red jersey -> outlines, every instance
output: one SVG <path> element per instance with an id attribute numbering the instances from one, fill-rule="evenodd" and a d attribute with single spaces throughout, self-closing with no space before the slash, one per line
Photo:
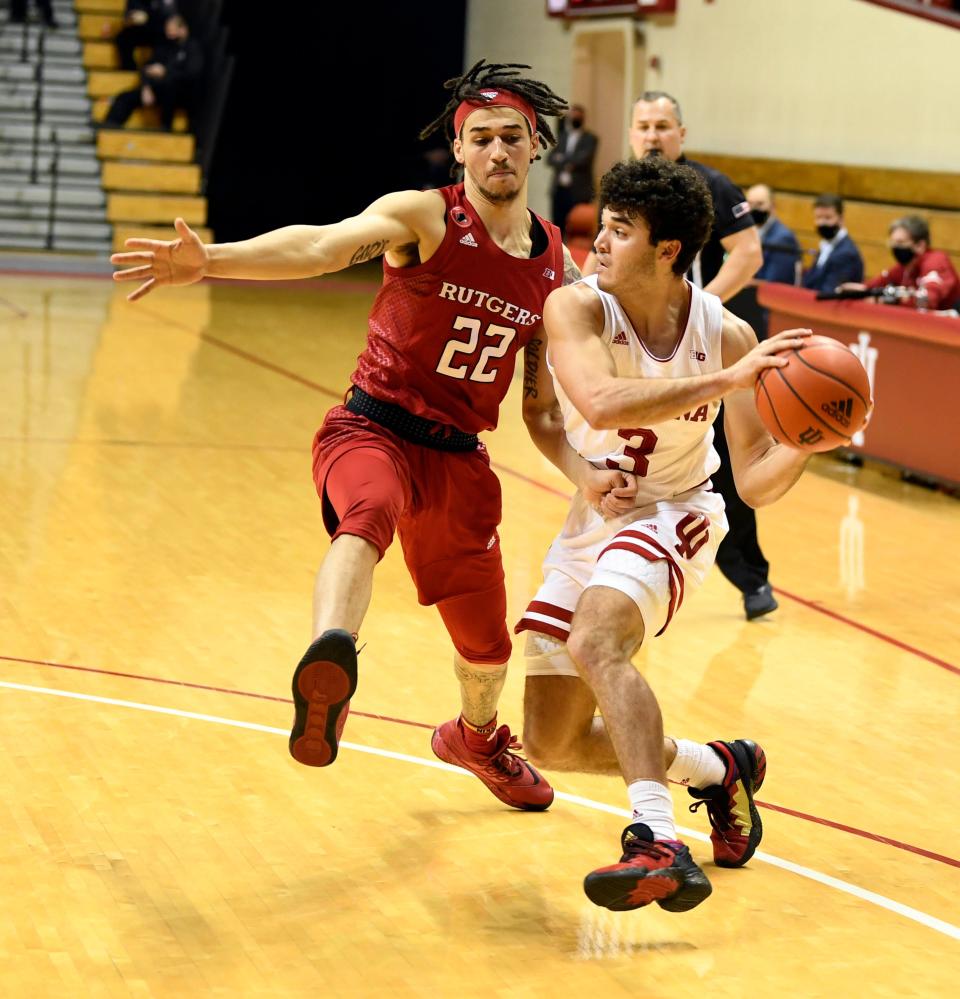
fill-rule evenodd
<path id="1" fill-rule="evenodd" d="M 446 235 L 435 253 L 425 264 L 395 269 L 383 260 L 384 280 L 370 313 L 368 340 L 351 380 L 353 384 L 378 400 L 400 406 L 416 415 L 474 434 L 497 426 L 499 407 L 511 384 L 517 352 L 539 332 L 546 296 L 563 282 L 563 254 L 560 232 L 553 224 L 537 217 L 549 237 L 546 251 L 527 260 L 509 255 L 492 240 L 460 184 L 438 190 L 446 206 Z"/>
<path id="2" fill-rule="evenodd" d="M 942 251 L 928 250 L 905 267 L 898 263 L 865 284 L 869 288 L 883 287 L 889 284 L 926 290 L 927 296 L 925 307 L 932 310 L 951 308 L 960 296 L 960 280 L 947 254 Z M 916 298 L 897 303 L 915 308 L 918 303 Z"/>

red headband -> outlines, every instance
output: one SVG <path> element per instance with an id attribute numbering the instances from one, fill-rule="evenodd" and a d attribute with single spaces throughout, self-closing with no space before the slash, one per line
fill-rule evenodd
<path id="1" fill-rule="evenodd" d="M 508 90 L 491 88 L 480 91 L 482 100 L 466 100 L 462 101 L 455 112 L 454 121 L 455 134 L 459 137 L 461 128 L 466 118 L 474 111 L 482 108 L 497 107 L 510 107 L 520 112 L 527 121 L 532 135 L 536 133 L 536 113 L 531 105 L 520 96 Z"/>

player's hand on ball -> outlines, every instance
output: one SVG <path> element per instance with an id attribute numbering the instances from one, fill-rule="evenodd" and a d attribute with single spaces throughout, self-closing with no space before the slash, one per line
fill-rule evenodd
<path id="1" fill-rule="evenodd" d="M 156 287 L 165 285 L 180 286 L 196 283 L 204 277 L 209 260 L 207 249 L 196 233 L 192 231 L 182 218 L 177 218 L 174 223 L 178 238 L 171 241 L 163 241 L 141 238 L 126 239 L 126 247 L 133 252 L 114 253 L 110 262 L 124 268 L 113 274 L 114 281 L 140 281 L 139 286 L 126 297 L 130 301 L 137 301 Z"/>
<path id="2" fill-rule="evenodd" d="M 812 330 L 803 328 L 782 331 L 760 343 L 727 370 L 733 382 L 732 389 L 753 388 L 758 376 L 767 368 L 784 366 L 787 362 L 785 358 L 777 357 L 780 352 L 800 347 L 806 338 L 812 334 Z"/>

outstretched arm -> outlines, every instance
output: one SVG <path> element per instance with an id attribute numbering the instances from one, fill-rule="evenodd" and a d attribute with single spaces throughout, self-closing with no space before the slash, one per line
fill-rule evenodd
<path id="1" fill-rule="evenodd" d="M 331 273 L 391 251 L 399 252 L 420 245 L 422 259 L 430 255 L 442 239 L 443 223 L 442 203 L 434 193 L 409 191 L 391 194 L 377 200 L 359 215 L 325 226 L 293 225 L 236 243 L 204 244 L 182 219 L 175 220 L 177 240 L 128 239 L 126 245 L 132 252 L 114 254 L 110 261 L 125 268 L 114 274 L 114 280 L 141 282 L 127 298 L 133 302 L 160 285 L 190 285 L 207 276 L 240 279 L 276 280 L 304 278 Z"/>
<path id="2" fill-rule="evenodd" d="M 723 301 L 727 301 L 748 283 L 763 263 L 762 249 L 757 229 L 752 226 L 722 238 L 721 242 L 727 254 L 720 269 L 711 281 L 705 286 L 704 290 L 716 295 Z"/>

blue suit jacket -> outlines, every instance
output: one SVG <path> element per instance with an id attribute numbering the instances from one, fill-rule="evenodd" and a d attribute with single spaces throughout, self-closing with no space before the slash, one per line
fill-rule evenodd
<path id="1" fill-rule="evenodd" d="M 758 279 L 793 285 L 796 280 L 796 263 L 801 259 L 801 249 L 793 232 L 777 219 L 773 219 L 761 235 L 763 264 L 754 276 Z"/>
<path id="2" fill-rule="evenodd" d="M 815 265 L 803 275 L 802 283 L 803 287 L 819 291 L 833 292 L 843 282 L 863 282 L 864 264 L 857 246 L 849 236 L 846 236 L 835 245 L 823 268 Z"/>

